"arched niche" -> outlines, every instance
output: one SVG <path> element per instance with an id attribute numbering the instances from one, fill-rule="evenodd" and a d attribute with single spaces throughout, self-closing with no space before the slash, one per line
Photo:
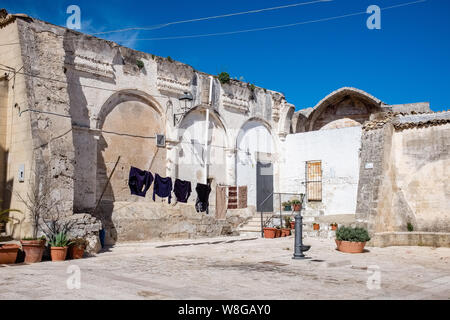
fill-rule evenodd
<path id="1" fill-rule="evenodd" d="M 330 94 L 319 102 L 314 108 L 308 118 L 306 126 L 306 131 L 310 131 L 332 129 L 356 126 L 360 126 L 366 121 L 370 119 L 370 115 L 374 113 L 381 112 L 383 103 L 378 99 L 361 90 L 353 88 L 342 88 Z"/>
<path id="2" fill-rule="evenodd" d="M 256 206 L 257 194 L 257 164 L 258 158 L 271 159 L 271 155 L 276 152 L 275 147 L 274 140 L 272 136 L 270 124 L 261 119 L 254 118 L 247 121 L 241 128 L 237 136 L 236 143 L 236 181 L 238 186 L 247 186 L 248 193 L 247 197 L 248 205 L 252 206 Z"/>
<path id="3" fill-rule="evenodd" d="M 165 176 L 166 162 L 166 149 L 156 146 L 156 134 L 165 134 L 165 122 L 158 105 L 147 94 L 134 91 L 123 91 L 114 95 L 105 103 L 100 112 L 97 126 L 100 131 L 97 148 L 97 183 L 96 194 L 98 200 L 119 156 L 120 160 L 103 196 L 102 201 L 134 201 L 136 197 L 131 196 L 128 184 L 129 171 L 131 166 L 146 170 Z M 150 200 L 149 196 L 144 199 Z"/>
<path id="4" fill-rule="evenodd" d="M 183 118 L 178 128 L 178 136 L 179 140 L 178 149 L 178 161 L 177 166 L 178 178 L 191 181 L 194 189 L 196 183 L 205 183 L 205 159 L 207 164 L 207 178 L 213 178 L 217 184 L 225 184 L 227 179 L 226 176 L 227 171 L 226 156 L 225 150 L 228 146 L 228 138 L 226 129 L 222 120 L 218 114 L 211 109 L 209 113 L 208 134 L 208 151 L 205 150 L 205 133 L 206 109 L 197 107 L 189 111 Z"/>

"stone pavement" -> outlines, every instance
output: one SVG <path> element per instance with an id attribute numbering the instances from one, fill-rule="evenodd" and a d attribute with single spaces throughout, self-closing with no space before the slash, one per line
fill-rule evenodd
<path id="1" fill-rule="evenodd" d="M 294 236 L 285 238 L 266 239 L 243 237 L 229 237 L 163 242 L 122 243 L 94 257 L 64 262 L 45 262 L 29 265 L 0 265 L 0 299 L 297 299 L 450 299 L 450 248 L 406 247 L 368 248 L 364 254 L 346 254 L 336 251 L 334 241 L 327 239 L 306 238 L 304 242 L 313 246 L 307 254 L 312 259 L 304 260 L 292 260 Z M 77 265 L 80 271 L 80 289 L 69 289 L 67 283 L 76 285 Z"/>

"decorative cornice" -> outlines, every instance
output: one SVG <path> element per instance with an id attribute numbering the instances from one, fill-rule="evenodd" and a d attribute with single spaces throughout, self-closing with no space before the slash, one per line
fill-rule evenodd
<path id="1" fill-rule="evenodd" d="M 111 63 L 106 62 L 89 57 L 78 54 L 74 55 L 74 63 L 66 63 L 66 65 L 71 67 L 75 70 L 84 72 L 104 77 L 110 78 L 114 78 L 114 73 L 113 68 Z"/>
<path id="2" fill-rule="evenodd" d="M 225 94 L 222 94 L 222 99 L 224 108 L 229 108 L 242 113 L 248 113 L 249 111 L 249 103 L 247 100 L 235 98 L 231 98 Z"/>
<path id="3" fill-rule="evenodd" d="M 158 77 L 157 80 L 157 86 L 158 90 L 165 92 L 179 95 L 184 93 L 190 91 L 190 82 L 188 81 L 184 82 L 168 78 L 162 77 Z"/>

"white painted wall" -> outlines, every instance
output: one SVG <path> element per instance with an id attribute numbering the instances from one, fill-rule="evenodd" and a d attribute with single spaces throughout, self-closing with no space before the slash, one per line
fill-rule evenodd
<path id="1" fill-rule="evenodd" d="M 205 183 L 205 121 L 206 119 L 204 110 L 200 111 L 193 111 L 186 116 L 181 124 L 178 160 L 178 178 L 185 180 L 191 181 L 193 188 L 195 188 L 196 183 Z M 215 178 L 216 183 L 226 184 L 226 172 L 225 149 L 227 146 L 226 135 L 224 130 L 215 118 L 210 113 L 209 126 L 208 153 L 208 177 Z"/>
<path id="2" fill-rule="evenodd" d="M 322 203 L 321 207 L 325 215 L 344 214 L 355 214 L 359 173 L 359 152 L 361 136 L 361 127 L 345 128 L 315 131 L 288 135 L 285 141 L 281 143 L 282 153 L 282 160 L 280 164 L 280 192 L 306 192 L 303 183 L 305 179 L 305 162 L 312 160 L 321 160 L 323 173 L 322 182 Z"/>
<path id="3" fill-rule="evenodd" d="M 248 188 L 248 205 L 256 206 L 256 172 L 257 152 L 272 153 L 273 151 L 273 139 L 268 129 L 259 121 L 251 121 L 246 123 L 240 131 L 237 138 L 237 147 L 238 149 L 236 157 L 236 178 L 238 186 L 246 185 Z"/>

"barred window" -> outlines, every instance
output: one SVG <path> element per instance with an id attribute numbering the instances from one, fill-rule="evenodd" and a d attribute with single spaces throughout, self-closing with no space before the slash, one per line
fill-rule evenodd
<path id="1" fill-rule="evenodd" d="M 306 161 L 306 179 L 307 195 L 308 201 L 322 201 L 322 172 L 321 161 Z"/>

